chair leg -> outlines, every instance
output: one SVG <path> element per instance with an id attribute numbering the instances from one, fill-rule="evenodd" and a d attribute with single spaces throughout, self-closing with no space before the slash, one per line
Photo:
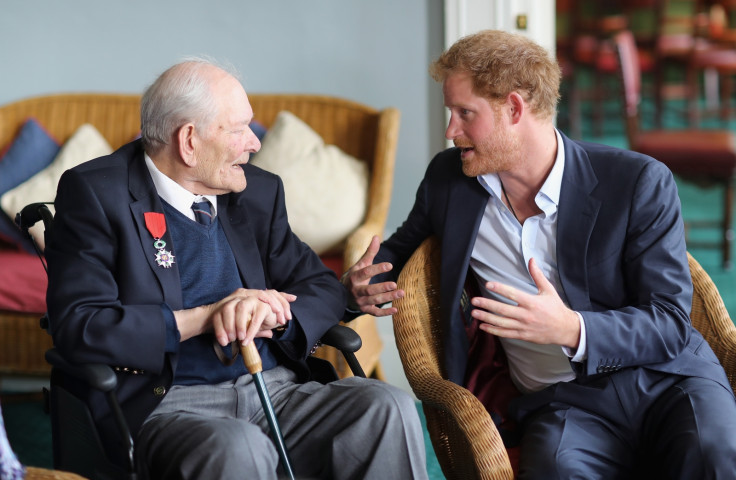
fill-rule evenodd
<path id="1" fill-rule="evenodd" d="M 694 66 L 690 65 L 687 69 L 686 76 L 687 101 L 688 118 L 689 126 L 692 128 L 697 128 L 700 122 L 699 113 L 699 73 Z"/>
<path id="2" fill-rule="evenodd" d="M 732 269 L 731 256 L 731 249 L 734 237 L 734 233 L 732 225 L 734 191 L 734 182 L 733 178 L 729 178 L 726 182 L 724 196 L 724 208 L 723 227 L 722 252 L 723 268 L 727 270 Z"/>

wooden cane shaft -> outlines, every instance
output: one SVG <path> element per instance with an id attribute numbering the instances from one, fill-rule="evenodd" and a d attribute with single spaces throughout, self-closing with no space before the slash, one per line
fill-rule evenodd
<path id="1" fill-rule="evenodd" d="M 243 357 L 245 365 L 251 375 L 262 371 L 262 361 L 258 351 L 253 340 L 246 345 L 247 346 L 240 345 L 240 350 Z"/>

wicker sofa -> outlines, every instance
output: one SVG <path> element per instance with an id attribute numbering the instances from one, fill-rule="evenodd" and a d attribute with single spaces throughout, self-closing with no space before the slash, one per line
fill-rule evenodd
<path id="1" fill-rule="evenodd" d="M 290 94 L 249 95 L 257 121 L 269 128 L 280 110 L 289 110 L 310 125 L 329 144 L 334 144 L 347 153 L 367 163 L 370 173 L 367 213 L 361 226 L 347 239 L 343 248 L 323 257 L 324 262 L 339 274 L 344 267 L 354 264 L 365 249 L 373 234 L 382 236 L 389 207 L 399 123 L 399 112 L 393 108 L 378 110 L 350 101 L 326 96 Z M 29 117 L 35 118 L 57 140 L 63 143 L 84 123 L 91 123 L 115 149 L 132 140 L 139 132 L 139 95 L 85 93 L 42 96 L 26 99 L 0 107 L 0 149 L 12 140 L 22 123 Z M 43 312 L 14 311 L 0 310 L 0 376 L 14 374 L 43 376 L 48 374 L 49 368 L 44 359 L 44 353 L 51 345 L 51 339 L 39 326 L 39 319 Z M 358 353 L 358 358 L 367 374 L 382 378 L 379 359 L 382 346 L 373 317 L 362 316 L 349 324 L 362 336 L 363 346 Z M 337 360 L 337 355 L 325 347 L 320 355 L 333 361 L 342 377 L 350 374 L 348 367 Z M 54 192 L 49 192 L 49 201 L 53 200 Z"/>

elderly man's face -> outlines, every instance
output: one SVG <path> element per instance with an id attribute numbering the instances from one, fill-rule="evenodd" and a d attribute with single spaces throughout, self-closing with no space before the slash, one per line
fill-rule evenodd
<path id="1" fill-rule="evenodd" d="M 201 191 L 195 192 L 201 194 L 219 194 L 243 191 L 246 186 L 246 179 L 241 166 L 247 162 L 251 153 L 257 152 L 260 148 L 260 142 L 249 126 L 254 115 L 246 94 L 239 81 L 231 76 L 224 74 L 212 83 L 218 106 L 218 112 L 216 117 L 206 129 L 198 135 L 199 140 L 196 151 L 197 162 L 195 175 Z"/>

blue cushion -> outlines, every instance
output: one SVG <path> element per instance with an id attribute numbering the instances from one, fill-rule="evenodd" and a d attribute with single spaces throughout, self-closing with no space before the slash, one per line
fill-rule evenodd
<path id="1" fill-rule="evenodd" d="M 59 152 L 60 147 L 56 140 L 51 137 L 35 119 L 30 118 L 22 126 L 20 130 L 0 160 L 0 196 L 29 179 L 50 165 Z M 30 241 L 24 237 L 11 219 L 0 209 L 0 237 L 10 241 L 28 250 L 33 251 Z"/>
<path id="2" fill-rule="evenodd" d="M 0 196 L 24 182 L 48 166 L 60 151 L 60 146 L 44 129 L 35 119 L 30 118 L 23 125 L 5 154 L 0 160 Z"/>

